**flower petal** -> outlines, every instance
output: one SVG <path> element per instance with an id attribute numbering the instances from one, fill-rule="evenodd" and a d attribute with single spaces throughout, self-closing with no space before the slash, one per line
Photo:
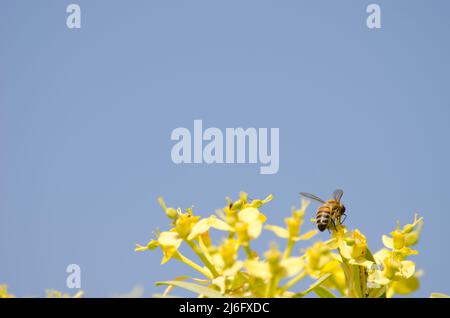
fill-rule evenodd
<path id="1" fill-rule="evenodd" d="M 172 246 L 176 248 L 177 249 L 180 245 L 182 241 L 177 232 L 166 232 L 168 231 L 160 233 L 160 234 L 158 238 L 158 241 L 161 246 Z"/>
<path id="2" fill-rule="evenodd" d="M 139 244 L 136 244 L 136 246 L 134 250 L 136 252 L 140 252 L 148 250 L 148 247 L 147 246 L 143 246 Z"/>
<path id="3" fill-rule="evenodd" d="M 194 225 L 188 237 L 188 240 L 191 240 L 197 237 L 197 236 L 206 232 L 209 230 L 210 226 L 209 218 L 204 218 L 206 219 L 202 219 Z"/>
<path id="4" fill-rule="evenodd" d="M 240 211 L 238 215 L 240 221 L 247 223 L 257 220 L 259 217 L 260 213 L 258 209 L 252 207 L 248 207 Z"/>
<path id="5" fill-rule="evenodd" d="M 352 252 L 352 248 L 346 244 L 344 240 L 342 240 L 338 242 L 339 247 L 339 251 L 341 255 L 341 256 L 347 259 L 351 259 L 352 258 L 351 254 Z"/>
<path id="6" fill-rule="evenodd" d="M 209 218 L 209 222 L 210 226 L 218 230 L 227 231 L 233 232 L 235 230 L 225 222 L 219 219 L 214 216 L 212 216 Z"/>
<path id="7" fill-rule="evenodd" d="M 268 263 L 255 260 L 248 260 L 244 262 L 244 268 L 253 276 L 259 277 L 263 279 L 269 279 L 271 276 L 269 265 Z"/>
<path id="8" fill-rule="evenodd" d="M 404 278 L 409 278 L 413 276 L 415 271 L 415 263 L 412 261 L 403 261 L 401 262 L 402 266 L 401 269 L 401 273 Z"/>
<path id="9" fill-rule="evenodd" d="M 306 240 L 310 239 L 315 236 L 315 235 L 319 233 L 318 232 L 317 230 L 311 230 L 307 232 L 302 235 L 295 240 Z"/>
<path id="10" fill-rule="evenodd" d="M 382 248 L 382 249 L 378 251 L 374 254 L 373 255 L 374 258 L 378 264 L 383 264 L 384 261 L 386 257 L 388 257 L 391 253 L 388 249 Z"/>
<path id="11" fill-rule="evenodd" d="M 397 294 L 404 295 L 409 294 L 413 292 L 419 288 L 420 284 L 419 279 L 415 276 L 410 277 L 410 278 L 398 281 L 392 282 L 391 288 L 392 288 L 394 293 Z"/>
<path id="12" fill-rule="evenodd" d="M 393 249 L 394 247 L 394 240 L 392 239 L 393 238 L 386 235 L 383 235 L 381 238 L 381 239 L 383 242 L 384 246 L 386 246 L 388 248 Z"/>
<path id="13" fill-rule="evenodd" d="M 352 259 L 348 262 L 353 265 L 357 265 L 362 266 L 368 268 L 372 268 L 370 267 L 374 264 L 373 262 L 368 260 L 364 258 L 360 258 L 356 259 Z"/>
<path id="14" fill-rule="evenodd" d="M 281 238 L 287 239 L 289 236 L 289 234 L 287 230 L 286 229 L 279 226 L 273 225 L 266 225 L 265 228 L 270 231 L 271 231 L 276 235 Z"/>
<path id="15" fill-rule="evenodd" d="M 258 238 L 261 233 L 262 229 L 262 223 L 258 221 L 254 221 L 248 224 L 248 234 L 249 238 L 253 240 L 257 238 Z"/>
<path id="16" fill-rule="evenodd" d="M 304 262 L 303 258 L 299 257 L 291 257 L 286 259 L 281 262 L 281 266 L 285 269 L 287 277 L 293 276 L 301 272 L 304 268 Z"/>

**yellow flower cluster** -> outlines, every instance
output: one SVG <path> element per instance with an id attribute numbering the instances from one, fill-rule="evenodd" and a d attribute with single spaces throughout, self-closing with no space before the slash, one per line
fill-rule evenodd
<path id="1" fill-rule="evenodd" d="M 410 247 L 417 243 L 424 219 L 416 217 L 414 222 L 392 232 L 390 237 L 384 235 L 382 239 L 386 248 L 374 254 L 369 250 L 366 237 L 358 230 L 349 231 L 336 219 L 336 226 L 330 229 L 331 237 L 327 242 L 318 241 L 300 249 L 299 255 L 293 255 L 295 244 L 309 241 L 317 234 L 317 230 L 302 231 L 305 213 L 309 203 L 303 200 L 300 209 L 293 209 L 291 215 L 284 220 L 285 226 L 265 225 L 266 217 L 259 210 L 272 199 L 272 194 L 262 200 L 249 200 L 246 193 L 241 193 L 239 199 L 235 201 L 227 198 L 227 205 L 215 214 L 204 218 L 194 215 L 192 209 L 181 210 L 167 207 L 163 199 L 159 197 L 159 203 L 172 222 L 170 230 L 154 233 L 155 238 L 149 241 L 146 246 L 136 245 L 135 251 L 144 251 L 160 248 L 163 254 L 162 265 L 171 259 L 179 260 L 202 274 L 203 278 L 179 277 L 172 281 L 156 283 L 169 286 L 161 296 L 168 296 L 174 287 L 180 287 L 196 293 L 201 297 L 303 297 L 312 292 L 321 297 L 334 297 L 338 295 L 346 297 L 391 297 L 395 294 L 406 294 L 415 291 L 419 286 L 420 272 L 415 271 L 415 264 L 407 257 L 418 253 Z M 251 248 L 252 242 L 260 237 L 264 228 L 286 241 L 284 250 L 281 250 L 273 243 L 269 250 L 261 255 Z M 214 245 L 209 234 L 212 229 L 227 233 L 219 244 Z M 180 248 L 185 243 L 197 256 L 200 263 L 192 260 L 181 253 Z M 298 282 L 306 278 L 313 279 L 313 284 L 305 291 L 295 291 Z M 242 249 L 245 259 L 240 258 Z"/>
<path id="2" fill-rule="evenodd" d="M 291 215 L 284 219 L 284 226 L 266 225 L 267 218 L 260 210 L 273 199 L 272 194 L 261 200 L 250 200 L 245 192 L 235 202 L 227 197 L 227 205 L 214 215 L 203 217 L 195 215 L 191 207 L 184 210 L 167 207 L 163 199 L 159 197 L 159 202 L 171 222 L 171 227 L 165 232 L 156 231 L 153 238 L 145 246 L 137 244 L 135 250 L 139 252 L 160 248 L 162 252 L 162 265 L 172 259 L 182 262 L 197 271 L 202 277 L 181 276 L 167 282 L 157 282 L 167 288 L 160 296 L 165 297 L 177 286 L 195 293 L 200 297 L 303 297 L 313 293 L 321 297 L 383 298 L 412 293 L 419 288 L 421 272 L 416 270 L 415 263 L 408 258 L 419 253 L 413 248 L 418 242 L 424 219 L 416 214 L 412 223 L 401 226 L 398 222 L 396 229 L 381 238 L 385 247 L 372 254 L 366 237 L 358 229 L 349 230 L 341 224 L 339 219 L 334 219 L 334 226 L 330 227 L 330 238 L 326 241 L 315 240 L 316 230 L 303 231 L 305 213 L 309 203 L 303 199 L 300 208 L 291 210 Z M 284 241 L 282 250 L 275 244 L 271 244 L 269 250 L 261 254 L 252 248 L 253 242 L 259 238 L 263 230 L 271 232 Z M 48 290 L 45 297 L 53 298 L 82 297 L 83 292 L 79 291 L 74 296 L 54 290 Z M 226 233 L 218 244 L 214 244 L 209 234 L 213 229 Z M 199 259 L 195 261 L 181 253 L 182 245 L 186 245 Z M 0 298 L 12 298 L 16 296 L 9 293 L 7 285 L 0 285 Z M 298 282 L 308 278 L 313 282 L 306 290 L 298 291 Z M 430 297 L 447 297 L 449 296 L 434 292 Z M 305 246 L 296 247 L 297 243 Z M 314 242 L 306 243 L 314 238 Z"/>

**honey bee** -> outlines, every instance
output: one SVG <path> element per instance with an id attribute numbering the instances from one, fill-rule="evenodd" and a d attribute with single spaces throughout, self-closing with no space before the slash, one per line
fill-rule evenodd
<path id="1" fill-rule="evenodd" d="M 346 217 L 346 208 L 340 201 L 343 195 L 343 190 L 338 189 L 333 192 L 333 199 L 325 201 L 318 197 L 312 194 L 308 193 L 301 193 L 299 194 L 305 197 L 319 202 L 323 204 L 317 209 L 316 216 L 316 222 L 317 226 L 320 231 L 324 231 L 325 229 L 329 229 L 332 224 L 336 229 L 336 221 L 338 224 L 342 224 Z M 344 219 L 341 218 L 344 217 Z"/>

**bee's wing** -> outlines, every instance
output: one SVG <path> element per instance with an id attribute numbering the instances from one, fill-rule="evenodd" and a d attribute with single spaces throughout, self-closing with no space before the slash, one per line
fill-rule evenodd
<path id="1" fill-rule="evenodd" d="M 318 197 L 312 194 L 308 193 L 301 192 L 300 195 L 302 195 L 302 196 L 310 199 L 315 200 L 322 203 L 326 203 L 325 201 Z"/>
<path id="2" fill-rule="evenodd" d="M 338 202 L 340 202 L 341 199 L 343 195 L 343 190 L 339 189 L 336 189 L 333 193 L 333 195 L 334 199 Z"/>

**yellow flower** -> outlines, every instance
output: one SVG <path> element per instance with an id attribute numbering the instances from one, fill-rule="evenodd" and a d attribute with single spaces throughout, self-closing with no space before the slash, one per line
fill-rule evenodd
<path id="1" fill-rule="evenodd" d="M 177 232 L 162 232 L 159 236 L 157 241 L 163 252 L 163 258 L 161 262 L 161 265 L 165 263 L 173 257 L 178 251 L 178 249 L 181 244 L 183 240 L 179 235 Z"/>
<path id="2" fill-rule="evenodd" d="M 294 241 L 307 240 L 313 237 L 318 233 L 317 230 L 311 230 L 300 236 L 300 230 L 303 223 L 303 219 L 304 215 L 306 209 L 309 204 L 307 200 L 302 200 L 302 205 L 300 209 L 292 211 L 292 216 L 285 219 L 286 228 L 274 225 L 266 225 L 265 228 L 271 231 L 276 235 L 281 238 L 288 239 Z"/>
<path id="3" fill-rule="evenodd" d="M 178 233 L 172 230 L 173 231 L 168 231 L 162 232 L 157 234 L 157 240 L 152 240 L 145 246 L 137 244 L 136 245 L 135 251 L 139 252 L 148 250 L 152 250 L 158 247 L 162 248 L 163 254 L 163 258 L 161 264 L 165 263 L 177 254 L 178 249 L 181 244 L 183 240 Z"/>
<path id="4" fill-rule="evenodd" d="M 292 257 L 285 259 L 282 256 L 279 250 L 273 245 L 270 250 L 265 253 L 265 260 L 248 260 L 244 262 L 244 268 L 252 275 L 264 279 L 268 279 L 272 278 L 276 276 L 280 278 L 293 276 L 297 274 L 304 269 L 304 260 L 300 257 Z"/>
<path id="5" fill-rule="evenodd" d="M 406 256 L 410 255 L 417 254 L 414 250 L 410 249 L 409 247 L 417 244 L 420 232 L 423 225 L 423 219 L 421 216 L 419 219 L 417 213 L 414 218 L 414 223 L 405 225 L 401 230 L 398 223 L 395 231 L 391 232 L 392 238 L 383 234 L 382 238 L 383 244 L 388 248 L 396 251 Z"/>
<path id="6" fill-rule="evenodd" d="M 397 228 L 391 233 L 392 237 L 384 235 L 382 237 L 383 244 L 387 247 L 374 254 L 376 262 L 380 268 L 370 270 L 368 280 L 372 283 L 387 287 L 386 296 L 390 297 L 396 293 L 401 294 L 409 293 L 418 288 L 419 282 L 418 278 L 420 275 L 416 271 L 414 262 L 406 259 L 408 256 L 417 254 L 418 252 L 408 247 L 417 243 L 419 234 L 423 223 L 423 218 L 419 218 L 415 215 L 413 223 L 405 225 L 402 229 L 398 223 Z"/>
<path id="7" fill-rule="evenodd" d="M 266 217 L 256 208 L 252 207 L 248 207 L 238 212 L 238 221 L 234 228 L 238 235 L 239 241 L 243 244 L 248 244 L 249 241 L 258 238 L 262 230 L 263 224 L 266 220 Z"/>
<path id="8" fill-rule="evenodd" d="M 246 260 L 244 263 L 244 267 L 250 275 L 266 280 L 271 278 L 271 273 L 269 265 L 266 261 L 254 260 Z"/>
<path id="9" fill-rule="evenodd" d="M 226 239 L 223 243 L 223 244 L 219 246 L 218 253 L 218 254 L 223 262 L 223 264 L 221 267 L 225 268 L 230 267 L 234 264 L 237 258 L 237 251 L 238 253 L 239 246 L 238 242 L 234 239 Z"/>
<path id="10" fill-rule="evenodd" d="M 422 272 L 417 272 L 412 276 L 406 279 L 404 279 L 397 281 L 393 281 L 387 291 L 387 297 L 389 298 L 393 296 L 394 294 L 405 295 L 409 294 L 417 290 L 420 286 L 420 282 L 419 278 L 422 274 Z"/>
<path id="11" fill-rule="evenodd" d="M 238 200 L 227 199 L 228 204 L 219 213 L 220 219 L 214 216 L 203 218 L 193 215 L 192 209 L 186 209 L 184 213 L 179 209 L 169 208 L 160 197 L 160 204 L 171 221 L 172 228 L 159 234 L 145 246 L 137 245 L 135 251 L 145 251 L 160 247 L 164 254 L 162 264 L 173 258 L 193 268 L 206 277 L 206 279 L 191 278 L 195 283 L 182 282 L 190 277 L 184 276 L 169 282 L 160 282 L 170 286 L 163 295 L 167 295 L 174 287 L 185 288 L 205 297 L 229 296 L 234 297 L 302 297 L 313 291 L 320 297 L 335 297 L 334 293 L 329 289 L 336 289 L 342 296 L 353 297 L 390 297 L 395 294 L 407 294 L 419 288 L 419 274 L 416 270 L 415 263 L 406 258 L 418 253 L 411 247 L 417 243 L 424 220 L 416 215 L 413 223 L 398 227 L 388 235 L 383 235 L 382 240 L 386 247 L 372 256 L 366 237 L 358 230 L 349 231 L 339 221 L 335 226 L 330 228 L 331 239 L 325 242 L 317 242 L 297 256 L 290 256 L 297 241 L 309 239 L 317 234 L 317 230 L 302 232 L 307 201 L 302 201 L 302 205 L 284 220 L 285 226 L 267 225 L 266 228 L 277 236 L 287 240 L 283 253 L 274 245 L 261 257 L 251 248 L 250 243 L 261 236 L 266 217 L 258 209 L 273 198 L 271 194 L 263 200 L 250 200 L 245 192 L 241 192 Z M 295 293 L 290 289 L 306 276 L 310 276 L 317 281 L 304 292 Z M 182 255 L 179 249 L 183 240 L 202 262 L 198 264 Z M 220 245 L 215 245 L 210 234 L 211 229 L 228 232 Z M 239 260 L 240 247 L 245 251 L 246 259 Z M 56 293 L 56 296 L 65 295 Z"/>
<path id="12" fill-rule="evenodd" d="M 211 227 L 219 230 L 226 231 L 234 231 L 234 229 L 229 225 L 225 222 L 218 219 L 217 218 L 217 217 L 213 215 L 209 217 L 202 219 L 193 226 L 188 237 L 187 238 L 188 240 L 192 240 L 198 237 L 198 236 L 208 232 Z"/>
<path id="13" fill-rule="evenodd" d="M 374 255 L 374 256 L 378 263 L 382 265 L 380 269 L 370 269 L 369 274 L 368 280 L 372 283 L 383 286 L 392 284 L 395 282 L 400 282 L 409 279 L 414 276 L 415 272 L 415 266 L 414 262 L 406 260 L 402 260 L 398 258 L 396 254 L 388 250 L 384 249 Z"/>
<path id="14" fill-rule="evenodd" d="M 367 246 L 367 240 L 365 236 L 357 229 L 356 230 L 352 232 L 353 246 L 353 257 L 356 258 L 362 255 L 365 255 Z"/>
<path id="15" fill-rule="evenodd" d="M 359 230 L 355 230 L 352 234 L 352 238 L 353 240 L 351 256 L 354 259 L 364 258 L 366 255 L 367 246 L 367 242 L 366 238 Z"/>
<path id="16" fill-rule="evenodd" d="M 329 263 L 333 259 L 329 257 L 331 252 L 328 246 L 322 242 L 316 242 L 314 245 L 307 249 L 305 253 L 306 259 L 306 268 L 308 272 L 311 276 L 319 277 L 323 275 L 321 272 L 324 266 Z"/>
<path id="17" fill-rule="evenodd" d="M 176 231 L 182 239 L 187 239 L 190 234 L 192 229 L 201 217 L 197 216 L 193 216 L 191 212 L 190 211 L 186 213 L 180 214 L 175 222 L 175 229 Z"/>
<path id="18" fill-rule="evenodd" d="M 415 272 L 415 266 L 414 262 L 405 260 L 406 261 L 401 261 L 397 258 L 395 256 L 391 255 L 384 260 L 385 270 L 385 277 L 391 280 L 395 280 L 406 279 L 410 278 Z"/>
<path id="19" fill-rule="evenodd" d="M 333 273 L 337 274 L 339 271 L 339 275 L 341 274 L 340 267 L 340 260 L 339 256 L 333 253 L 330 249 L 328 245 L 323 242 L 316 242 L 315 244 L 307 249 L 305 253 L 305 268 L 308 274 L 314 278 L 318 278 L 328 273 Z"/>
<path id="20" fill-rule="evenodd" d="M 362 266 L 368 268 L 372 266 L 373 262 L 367 258 L 367 241 L 365 236 L 357 229 L 349 233 L 344 226 L 339 225 L 335 231 L 333 231 L 333 239 L 327 242 L 331 249 L 338 248 L 341 257 L 347 262 L 351 265 L 355 265 Z"/>
<path id="21" fill-rule="evenodd" d="M 308 275 L 315 279 L 317 279 L 327 274 L 332 273 L 331 277 L 325 281 L 324 286 L 338 290 L 341 294 L 345 294 L 346 282 L 344 273 L 341 266 L 341 260 L 339 256 L 332 252 L 327 244 L 323 242 L 317 242 L 305 251 L 305 270 Z"/>
<path id="22" fill-rule="evenodd" d="M 228 204 L 223 210 L 224 214 L 222 217 L 229 225 L 233 226 L 239 221 L 238 216 L 238 212 L 247 208 L 254 208 L 258 209 L 263 205 L 269 202 L 273 199 L 272 195 L 267 196 L 264 200 L 256 199 L 249 202 L 247 193 L 241 191 L 240 197 L 237 201 L 233 202 L 230 198 L 226 197 Z M 222 214 L 221 212 L 218 213 Z"/>
<path id="23" fill-rule="evenodd" d="M 0 298 L 14 298 L 15 296 L 13 294 L 9 294 L 7 290 L 8 290 L 8 286 L 5 284 L 4 285 L 0 285 Z"/>
<path id="24" fill-rule="evenodd" d="M 188 237 L 192 229 L 201 217 L 197 216 L 193 216 L 192 208 L 187 208 L 185 214 L 179 209 L 175 210 L 175 208 L 167 207 L 162 197 L 158 197 L 158 201 L 160 205 L 163 209 L 168 217 L 173 220 L 172 225 L 174 225 L 175 231 L 179 234 L 180 238 L 185 239 Z"/>

